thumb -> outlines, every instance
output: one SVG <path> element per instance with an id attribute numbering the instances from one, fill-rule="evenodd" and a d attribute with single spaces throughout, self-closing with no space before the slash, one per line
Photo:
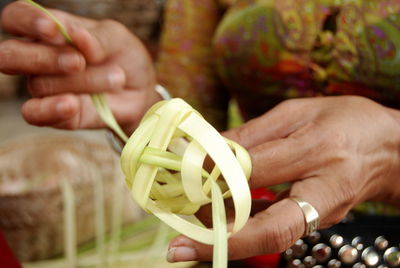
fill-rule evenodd
<path id="1" fill-rule="evenodd" d="M 245 258 L 270 253 L 281 252 L 285 250 L 304 234 L 305 226 L 304 216 L 299 206 L 293 200 L 285 199 L 276 203 L 267 209 L 257 214 L 247 222 L 245 227 L 229 239 L 229 246 L 228 253 L 231 260 Z M 179 236 L 170 243 L 167 259 L 171 262 L 188 261 L 196 260 L 203 261 L 212 259 L 213 250 L 212 246 L 203 244 L 192 240 L 184 236 Z"/>

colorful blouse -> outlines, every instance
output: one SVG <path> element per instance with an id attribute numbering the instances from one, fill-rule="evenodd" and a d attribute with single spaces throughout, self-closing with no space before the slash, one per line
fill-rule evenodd
<path id="1" fill-rule="evenodd" d="M 226 14 L 219 25 L 214 38 L 217 72 L 224 84 L 238 100 L 247 118 L 258 116 L 284 99 L 296 97 L 308 97 L 320 95 L 339 95 L 348 94 L 361 95 L 390 106 L 400 106 L 400 1 L 382 0 L 319 1 L 311 0 L 246 0 L 237 2 Z"/>

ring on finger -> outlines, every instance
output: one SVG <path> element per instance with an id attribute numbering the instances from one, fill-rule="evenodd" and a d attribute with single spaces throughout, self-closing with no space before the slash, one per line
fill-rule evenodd
<path id="1" fill-rule="evenodd" d="M 299 206 L 303 213 L 305 220 L 305 221 L 306 226 L 304 236 L 306 236 L 313 232 L 317 231 L 319 226 L 319 215 L 317 211 L 313 206 L 303 199 L 298 197 L 291 197 L 287 198 L 293 201 Z"/>

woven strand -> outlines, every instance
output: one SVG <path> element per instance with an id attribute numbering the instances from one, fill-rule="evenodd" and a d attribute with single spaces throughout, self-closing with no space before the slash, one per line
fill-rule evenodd
<path id="1" fill-rule="evenodd" d="M 129 139 L 121 154 L 121 165 L 126 178 L 126 183 L 132 192 L 132 196 L 143 209 L 154 214 L 171 227 L 181 233 L 203 243 L 214 244 L 213 231 L 193 223 L 179 216 L 179 214 L 192 215 L 203 205 L 211 203 L 211 179 L 220 187 L 224 198 L 232 196 L 235 208 L 235 218 L 233 232 L 240 230 L 249 218 L 251 202 L 249 187 L 247 181 L 251 172 L 250 158 L 246 150 L 234 142 L 225 139 L 200 116 L 194 109 L 181 99 L 176 98 L 169 101 L 162 101 L 154 105 L 145 116 L 138 128 Z M 216 164 L 209 174 L 203 167 L 207 154 Z"/>

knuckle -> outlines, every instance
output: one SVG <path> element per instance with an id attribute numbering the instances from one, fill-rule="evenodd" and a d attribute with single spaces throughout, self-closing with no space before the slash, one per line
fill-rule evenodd
<path id="1" fill-rule="evenodd" d="M 341 213 L 335 213 L 332 218 L 330 222 L 329 223 L 330 226 L 332 226 L 341 222 L 342 220 L 346 215 L 347 214 L 343 213 L 339 212 Z"/>
<path id="2" fill-rule="evenodd" d="M 280 226 L 276 225 L 270 232 L 267 232 L 267 237 L 263 240 L 262 247 L 262 251 L 265 252 L 282 252 L 284 251 L 292 245 L 298 238 L 295 234 L 294 229 L 290 226 Z"/>
<path id="3" fill-rule="evenodd" d="M 35 77 L 30 79 L 29 86 L 31 93 L 34 97 L 40 97 L 52 95 L 54 94 L 54 87 L 52 82 L 51 79 L 40 77 Z"/>
<path id="4" fill-rule="evenodd" d="M 316 142 L 316 146 L 314 146 L 313 153 L 316 155 L 321 155 L 321 152 L 325 152 L 324 157 L 321 157 L 321 163 L 326 164 L 345 164 L 350 162 L 352 153 L 349 149 L 348 142 L 349 144 L 348 137 L 344 130 L 339 129 L 335 128 L 330 128 L 326 129 L 314 122 L 310 122 L 307 133 L 311 131 L 318 133 L 318 137 Z"/>
<path id="5" fill-rule="evenodd" d="M 96 75 L 96 72 L 88 72 L 84 74 L 79 78 L 80 82 L 79 80 L 80 87 L 85 88 L 89 91 L 95 91 L 93 92 L 100 91 L 99 88 L 103 87 L 108 84 L 102 79 L 98 79 L 100 78 Z"/>
<path id="6" fill-rule="evenodd" d="M 14 52 L 14 48 L 16 45 L 17 41 L 15 40 L 7 40 L 1 43 L 0 44 L 0 70 L 2 71 L 6 71 L 10 70 L 10 65 L 15 61 Z"/>
<path id="7" fill-rule="evenodd" d="M 341 196 L 341 207 L 343 207 L 347 208 L 352 206 L 355 202 L 357 198 L 356 187 L 354 178 L 349 177 L 351 176 L 347 176 L 343 179 L 342 183 L 339 184 Z"/>
<path id="8" fill-rule="evenodd" d="M 328 149 L 336 153 L 337 155 L 344 156 L 343 153 L 344 153 L 348 150 L 345 148 L 348 148 L 347 143 L 347 135 L 344 130 L 343 130 L 336 128 L 334 129 L 330 129 L 330 130 L 326 132 L 327 137 L 325 138 L 326 144 L 328 147 Z"/>
<path id="9" fill-rule="evenodd" d="M 30 62 L 31 60 L 33 67 L 34 65 L 36 69 L 42 70 L 46 70 L 49 68 L 48 63 L 47 65 L 49 55 L 47 54 L 42 53 L 39 51 L 34 51 L 31 56 Z"/>
<path id="10" fill-rule="evenodd" d="M 117 34 L 124 33 L 125 33 L 128 31 L 126 27 L 121 23 L 115 20 L 109 19 L 104 19 L 100 21 L 100 27 L 104 27 L 104 28 L 109 30 Z"/>
<path id="11" fill-rule="evenodd" d="M 329 228 L 329 227 L 337 224 L 341 222 L 346 216 L 349 210 L 350 209 L 340 209 L 342 210 L 338 210 L 331 214 L 328 218 L 324 220 L 325 222 L 326 223 L 322 226 L 321 227 L 325 228 Z"/>
<path id="12" fill-rule="evenodd" d="M 249 133 L 249 128 L 242 126 L 244 127 L 241 127 L 237 128 L 233 135 L 232 139 L 236 141 L 237 143 L 242 144 L 246 141 L 251 133 Z"/>
<path id="13" fill-rule="evenodd" d="M 278 109 L 282 109 L 289 112 L 290 111 L 297 110 L 299 105 L 299 104 L 303 102 L 303 100 L 301 99 L 295 98 L 297 99 L 288 99 L 283 101 L 277 105 L 277 106 Z"/>
<path id="14" fill-rule="evenodd" d="M 57 127 L 62 129 L 69 130 L 78 130 L 79 128 L 75 122 L 71 120 L 67 122 L 63 122 L 62 124 L 57 125 Z"/>

